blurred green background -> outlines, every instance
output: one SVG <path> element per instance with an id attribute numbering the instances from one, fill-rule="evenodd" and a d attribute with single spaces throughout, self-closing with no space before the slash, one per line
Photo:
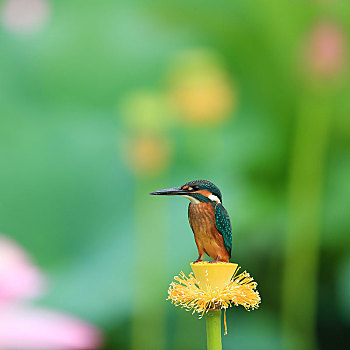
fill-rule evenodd
<path id="1" fill-rule="evenodd" d="M 283 0 L 207 1 L 60 1 L 32 0 L 1 1 L 0 57 L 0 231 L 20 243 L 50 278 L 49 293 L 39 303 L 66 310 L 99 326 L 105 334 L 104 349 L 205 349 L 205 322 L 166 301 L 168 285 L 180 270 L 189 271 L 189 263 L 198 256 L 187 218 L 187 200 L 180 198 L 152 198 L 149 191 L 180 185 L 194 179 L 208 179 L 219 186 L 233 225 L 233 260 L 249 271 L 259 284 L 262 303 L 258 310 L 248 313 L 242 307 L 228 310 L 228 335 L 222 340 L 225 349 L 331 349 L 346 344 L 350 323 L 350 217 L 349 213 L 350 95 L 349 62 L 350 3 L 346 1 L 287 1 Z"/>

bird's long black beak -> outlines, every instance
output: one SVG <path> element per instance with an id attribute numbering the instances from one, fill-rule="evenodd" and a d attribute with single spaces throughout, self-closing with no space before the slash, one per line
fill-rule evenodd
<path id="1" fill-rule="evenodd" d="M 182 190 L 181 187 L 172 187 L 174 188 L 170 188 L 156 191 L 150 193 L 150 195 L 181 195 L 188 194 L 188 191 Z"/>

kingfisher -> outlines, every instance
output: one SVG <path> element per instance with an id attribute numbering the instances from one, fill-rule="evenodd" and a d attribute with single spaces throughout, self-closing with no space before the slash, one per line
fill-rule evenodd
<path id="1" fill-rule="evenodd" d="M 193 232 L 198 251 L 198 258 L 194 263 L 202 261 L 202 257 L 206 254 L 216 262 L 220 261 L 228 263 L 231 257 L 232 239 L 232 229 L 228 213 L 222 204 L 222 194 L 218 187 L 211 182 L 206 180 L 196 180 L 188 182 L 181 186 L 156 191 L 149 194 L 154 195 L 178 195 L 189 199 L 190 203 L 188 209 L 188 214 L 189 222 Z"/>

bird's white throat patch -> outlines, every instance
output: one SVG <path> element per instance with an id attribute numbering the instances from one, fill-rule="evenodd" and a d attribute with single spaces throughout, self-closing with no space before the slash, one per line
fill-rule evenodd
<path id="1" fill-rule="evenodd" d="M 200 201 L 193 197 L 192 196 L 182 195 L 183 197 L 188 198 L 191 202 L 193 204 L 199 204 L 200 202 Z"/>
<path id="2" fill-rule="evenodd" d="M 220 203 L 220 199 L 215 195 L 213 194 L 211 194 L 207 197 L 212 201 L 213 201 L 217 203 Z"/>

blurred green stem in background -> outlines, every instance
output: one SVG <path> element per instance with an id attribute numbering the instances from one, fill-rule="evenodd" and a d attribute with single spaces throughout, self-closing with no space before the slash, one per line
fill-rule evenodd
<path id="1" fill-rule="evenodd" d="M 152 198 L 148 193 L 157 189 L 164 188 L 164 179 L 160 176 L 156 176 L 151 179 L 144 178 L 142 179 L 137 179 L 135 186 L 135 215 L 136 229 L 134 245 L 132 249 L 133 255 L 129 258 L 135 261 L 134 289 L 135 293 L 134 297 L 131 342 L 131 350 L 156 349 L 165 349 L 165 343 L 166 327 L 165 316 L 166 294 L 163 289 L 166 284 L 164 267 L 165 265 L 166 241 L 167 209 L 163 198 Z"/>
<path id="2" fill-rule="evenodd" d="M 206 321 L 207 343 L 207 350 L 221 350 L 222 348 L 221 333 L 221 310 L 209 310 L 206 314 Z"/>
<path id="3" fill-rule="evenodd" d="M 318 87 L 310 85 L 301 103 L 301 107 L 297 117 L 294 143 L 291 154 L 291 161 L 289 185 L 289 218 L 286 241 L 286 255 L 282 296 L 283 342 L 283 349 L 313 350 L 317 348 L 315 333 L 316 327 L 317 286 L 320 243 L 320 225 L 323 179 L 328 138 L 330 126 L 330 92 L 322 83 Z"/>

